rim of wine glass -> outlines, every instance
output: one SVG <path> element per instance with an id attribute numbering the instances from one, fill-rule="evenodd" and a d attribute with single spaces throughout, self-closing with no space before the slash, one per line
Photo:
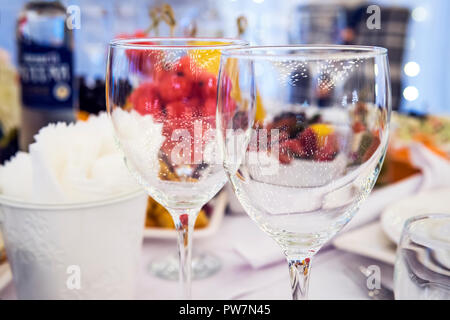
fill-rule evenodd
<path id="1" fill-rule="evenodd" d="M 109 205 L 132 199 L 145 194 L 145 191 L 139 188 L 130 192 L 122 193 L 116 196 L 111 196 L 104 198 L 100 200 L 93 200 L 80 202 L 62 203 L 42 203 L 38 202 L 26 201 L 18 198 L 0 195 L 0 217 L 1 215 L 1 207 L 4 206 L 15 208 L 31 210 L 53 211 L 54 210 L 67 210 L 82 209 L 93 208 L 101 206 Z"/>
<path id="2" fill-rule="evenodd" d="M 142 50 L 153 49 L 162 50 L 185 49 L 218 50 L 222 50 L 226 49 L 228 50 L 240 48 L 249 44 L 247 41 L 239 39 L 229 38 L 216 38 L 212 37 L 208 38 L 179 37 L 151 37 L 147 38 L 138 38 L 116 39 L 110 41 L 110 47 L 117 47 L 131 49 Z M 209 42 L 222 42 L 217 44 L 212 44 Z M 198 42 L 194 44 L 186 44 L 189 42 L 194 42 Z M 156 42 L 153 44 L 148 44 L 148 42 Z M 169 44 L 163 44 L 163 42 L 167 42 Z"/>
<path id="3" fill-rule="evenodd" d="M 344 45 L 330 45 L 325 44 L 321 45 L 289 45 L 275 46 L 253 46 L 241 47 L 224 51 L 223 55 L 230 58 L 255 59 L 261 59 L 268 60 L 272 59 L 307 60 L 322 60 L 327 57 L 334 60 L 345 60 L 359 58 L 363 59 L 378 57 L 387 55 L 388 50 L 382 47 L 372 46 Z"/>
<path id="4" fill-rule="evenodd" d="M 415 222 L 422 220 L 430 219 L 434 220 L 441 219 L 450 219 L 450 214 L 440 213 L 435 213 L 433 214 L 427 214 L 415 216 L 410 218 L 405 221 L 404 226 L 402 233 L 402 240 L 407 234 L 409 238 L 415 237 L 413 238 L 420 240 L 422 244 L 424 244 L 428 247 L 434 247 L 432 248 L 440 247 L 444 247 L 450 250 L 450 243 L 443 240 L 435 239 L 430 239 L 426 237 L 419 235 L 415 234 L 411 228 Z M 401 241 L 400 244 L 401 246 Z"/>

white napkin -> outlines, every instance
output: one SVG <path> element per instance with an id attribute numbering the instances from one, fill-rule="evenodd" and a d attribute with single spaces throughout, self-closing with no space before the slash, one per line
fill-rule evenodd
<path id="1" fill-rule="evenodd" d="M 8 161 L 2 166 L 0 166 L 0 194 L 4 194 L 16 198 L 30 199 L 32 194 L 31 178 L 32 172 L 31 162 L 29 154 L 22 152 L 18 152 L 13 158 Z"/>
<path id="2" fill-rule="evenodd" d="M 436 155 L 419 143 L 411 144 L 411 160 L 416 167 L 422 170 L 422 173 L 403 180 L 385 187 L 373 191 L 347 226 L 340 232 L 344 232 L 358 227 L 378 219 L 380 214 L 385 207 L 407 196 L 427 189 L 450 186 L 450 162 Z M 262 241 L 260 236 L 255 242 L 255 230 L 246 230 L 246 241 L 242 241 L 234 245 L 234 249 L 243 257 L 250 266 L 256 269 L 282 261 L 284 257 L 279 246 L 267 236 L 267 240 Z M 330 245 L 329 241 L 325 246 Z"/>
<path id="3" fill-rule="evenodd" d="M 384 208 L 394 202 L 418 191 L 424 179 L 420 173 L 411 177 L 392 184 L 388 186 L 378 189 L 372 192 L 349 223 L 341 232 L 345 232 L 371 222 L 377 219 Z"/>
<path id="4" fill-rule="evenodd" d="M 251 227 L 244 228 L 246 229 L 239 233 L 239 241 L 237 241 L 233 244 L 233 248 L 252 268 L 257 269 L 267 266 L 285 259 L 280 246 L 272 239 L 256 226 L 256 224 L 252 224 Z"/>
<path id="5" fill-rule="evenodd" d="M 347 231 L 376 220 L 384 209 L 389 205 L 409 195 L 424 191 L 426 190 L 450 186 L 450 162 L 432 152 L 420 143 L 414 143 L 410 145 L 410 151 L 411 161 L 416 168 L 420 169 L 422 173 L 396 183 L 374 191 L 362 205 L 360 209 L 350 223 L 345 227 L 343 231 Z"/>
<path id="6" fill-rule="evenodd" d="M 4 166 L 0 168 L 0 192 L 6 195 L 28 201 L 43 203 L 69 203 L 99 200 L 130 192 L 139 188 L 124 164 L 123 157 L 115 144 L 112 125 L 108 116 L 104 113 L 97 117 L 92 115 L 88 121 L 71 124 L 59 123 L 49 125 L 41 129 L 35 137 L 36 142 L 30 145 L 30 154 L 20 153 Z"/>
<path id="7" fill-rule="evenodd" d="M 429 190 L 430 189 L 446 187 L 450 186 L 450 161 L 438 156 L 420 143 L 415 143 L 410 146 L 410 154 L 412 163 L 418 168 L 422 170 L 423 176 L 423 180 L 420 186 L 419 191 Z"/>

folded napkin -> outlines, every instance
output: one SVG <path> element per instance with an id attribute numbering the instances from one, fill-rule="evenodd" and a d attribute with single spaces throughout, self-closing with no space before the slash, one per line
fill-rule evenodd
<path id="1" fill-rule="evenodd" d="M 450 186 L 450 162 L 436 155 L 420 143 L 415 143 L 410 146 L 411 161 L 417 168 L 421 169 L 422 173 L 382 188 L 373 191 L 363 204 L 350 222 L 341 232 L 345 232 L 351 230 L 378 219 L 382 211 L 389 205 L 407 196 L 429 189 L 444 187 Z M 246 230 L 245 237 L 247 241 L 241 241 L 233 246 L 237 253 L 244 258 L 247 264 L 256 269 L 276 263 L 284 260 L 280 247 L 272 240 L 268 236 L 266 240 L 257 236 L 255 230 Z M 329 241 L 325 246 L 331 245 Z M 254 241 L 257 237 L 258 241 Z"/>
<path id="2" fill-rule="evenodd" d="M 415 143 L 410 146 L 410 155 L 413 165 L 422 170 L 423 179 L 418 191 L 422 191 L 431 189 L 449 187 L 450 185 L 450 161 L 439 156 L 438 156 L 420 143 Z"/>
<path id="3" fill-rule="evenodd" d="M 11 160 L 6 162 L 3 166 L 0 166 L 0 194 L 4 194 L 14 198 L 31 199 L 32 191 L 31 179 L 32 173 L 32 169 L 30 157 L 28 153 L 18 152 Z"/>
<path id="4" fill-rule="evenodd" d="M 389 205 L 409 195 L 427 190 L 446 187 L 450 187 L 450 162 L 434 153 L 420 143 L 414 143 L 410 145 L 410 155 L 412 164 L 417 168 L 421 170 L 421 174 L 417 175 L 374 191 L 363 204 L 355 216 L 345 228 L 343 231 L 347 231 L 373 221 L 377 219 L 382 211 Z"/>
<path id="5" fill-rule="evenodd" d="M 0 192 L 7 196 L 18 198 L 22 200 L 43 203 L 68 203 L 100 200 L 139 189 L 135 181 L 129 173 L 124 163 L 123 158 L 114 141 L 113 130 L 111 122 L 107 115 L 104 113 L 98 116 L 92 116 L 85 122 L 80 121 L 73 124 L 58 123 L 49 125 L 41 129 L 35 137 L 36 142 L 29 146 L 30 154 L 19 152 L 15 157 L 0 168 Z"/>
<path id="6" fill-rule="evenodd" d="M 239 231 L 239 241 L 237 241 L 233 244 L 233 248 L 252 268 L 257 269 L 282 261 L 285 258 L 279 245 L 261 230 L 257 226 L 256 224 L 252 223 L 251 225 L 247 224 L 245 226 L 245 230 Z"/>

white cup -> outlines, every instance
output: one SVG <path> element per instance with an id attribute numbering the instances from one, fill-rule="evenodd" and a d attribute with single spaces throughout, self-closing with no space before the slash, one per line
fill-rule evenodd
<path id="1" fill-rule="evenodd" d="M 4 237 L 8 260 L 11 266 L 15 286 L 20 299 L 133 299 L 138 263 L 141 251 L 147 196 L 142 192 L 135 192 L 126 195 L 103 201 L 65 205 L 48 205 L 20 202 L 0 196 L 0 226 Z"/>

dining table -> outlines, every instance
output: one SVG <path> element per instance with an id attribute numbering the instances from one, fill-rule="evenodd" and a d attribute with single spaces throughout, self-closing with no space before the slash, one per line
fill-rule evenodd
<path id="1" fill-rule="evenodd" d="M 209 237 L 194 240 L 194 251 L 212 254 L 220 260 L 221 266 L 218 272 L 211 276 L 203 279 L 193 281 L 193 299 L 220 300 L 238 299 L 251 300 L 267 299 L 274 300 L 291 298 L 288 268 L 282 252 L 272 240 L 254 224 L 248 216 L 240 215 L 226 215 L 223 220 L 216 234 Z M 383 285 L 392 289 L 393 266 L 379 261 L 337 249 L 330 243 L 317 253 L 313 259 L 309 295 L 309 299 L 372 299 L 367 286 L 365 277 L 361 277 L 360 267 L 376 265 L 380 268 Z M 145 239 L 143 243 L 140 267 L 136 287 L 135 299 L 145 300 L 150 299 L 179 299 L 179 282 L 159 278 L 150 272 L 149 267 L 150 263 L 165 256 L 171 252 L 176 253 L 176 244 L 175 239 Z M 260 244 L 259 249 L 263 255 L 271 251 L 267 258 L 267 263 L 260 263 L 256 267 L 242 252 L 242 245 L 248 243 L 251 238 L 253 244 Z M 17 299 L 14 283 L 10 282 L 0 293 L 0 300 Z M 248 256 L 255 254 L 250 252 Z"/>
<path id="2" fill-rule="evenodd" d="M 391 184 L 378 186 L 374 189 L 356 212 L 350 222 L 333 238 L 328 241 L 312 258 L 309 292 L 309 299 L 347 300 L 352 299 L 394 299 L 393 278 L 396 253 L 396 245 L 394 239 L 390 237 L 382 220 L 383 215 L 388 209 L 405 200 L 415 206 L 414 201 L 421 194 L 438 194 L 435 190 L 448 190 L 450 186 L 450 165 L 448 161 L 436 155 L 420 144 L 415 144 L 410 147 L 411 156 L 415 165 L 421 172 Z M 194 279 L 192 285 L 192 298 L 200 300 L 263 300 L 291 299 L 291 292 L 288 265 L 280 247 L 252 221 L 239 204 L 230 187 L 225 187 L 227 209 L 215 232 L 201 237 L 194 234 L 193 247 L 193 254 L 207 254 L 215 256 L 220 262 L 220 268 L 214 275 L 201 279 Z M 176 234 L 172 238 L 144 237 L 134 297 L 141 300 L 154 299 L 167 300 L 180 298 L 180 289 L 178 281 L 162 279 L 151 272 L 150 264 L 176 254 Z M 13 281 L 0 289 L 0 299 L 17 299 Z M 380 287 L 383 294 L 374 294 L 374 284 Z M 436 198 L 437 203 L 446 203 L 444 199 Z M 413 207 L 406 211 L 414 211 Z"/>

